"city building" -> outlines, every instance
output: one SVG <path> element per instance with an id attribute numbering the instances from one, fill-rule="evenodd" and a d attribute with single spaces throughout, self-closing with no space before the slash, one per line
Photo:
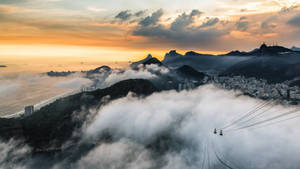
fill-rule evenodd
<path id="1" fill-rule="evenodd" d="M 28 116 L 32 115 L 34 111 L 34 106 L 32 105 L 28 106 L 25 107 L 24 115 L 25 117 Z"/>

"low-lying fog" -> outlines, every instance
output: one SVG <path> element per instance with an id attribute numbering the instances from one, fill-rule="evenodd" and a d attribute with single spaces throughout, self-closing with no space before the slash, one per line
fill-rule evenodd
<path id="1" fill-rule="evenodd" d="M 40 102 L 64 93 L 67 93 L 78 89 L 82 86 L 91 84 L 90 80 L 82 77 L 79 73 L 69 77 L 48 77 L 47 75 L 39 73 L 18 73 L 17 75 L 11 76 L 0 76 L 0 116 L 6 115 L 13 114 L 24 109 L 25 106 L 38 104 Z"/>
<path id="2" fill-rule="evenodd" d="M 299 138 L 300 134 L 299 126 L 300 118 L 264 127 L 228 132 L 224 131 L 224 136 L 214 135 L 212 129 L 222 127 L 234 119 L 243 115 L 260 102 L 256 100 L 245 96 L 240 96 L 237 92 L 221 90 L 211 85 L 206 85 L 190 91 L 169 91 L 153 94 L 145 98 L 138 98 L 130 94 L 126 97 L 111 102 L 96 112 L 91 120 L 81 129 L 82 142 L 96 141 L 109 132 L 112 136 L 112 142 L 101 143 L 95 148 L 74 162 L 71 166 L 67 160 L 56 162 L 53 168 L 99 168 L 103 169 L 132 168 L 161 168 L 165 169 L 200 168 L 225 168 L 223 162 L 233 168 L 262 169 L 268 168 L 277 169 L 287 168 L 292 169 L 300 168 L 299 156 L 300 150 Z M 23 156 L 25 151 L 31 151 L 27 146 L 13 151 L 13 161 L 7 161 L 6 153 L 12 150 L 14 142 L 0 144 L 0 166 L 4 168 L 8 166 L 15 168 L 34 168 L 34 164 L 39 163 L 39 158 L 30 157 L 25 161 L 18 163 L 18 157 Z M 293 109 L 293 107 L 285 107 L 277 105 L 259 119 L 264 119 Z M 156 145 L 154 147 L 148 145 Z"/>

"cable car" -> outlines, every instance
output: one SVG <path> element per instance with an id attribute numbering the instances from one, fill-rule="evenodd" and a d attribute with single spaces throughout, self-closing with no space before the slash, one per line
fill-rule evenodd
<path id="1" fill-rule="evenodd" d="M 217 134 L 217 131 L 215 127 L 214 132 L 214 134 Z"/>
<path id="2" fill-rule="evenodd" d="M 220 130 L 220 134 L 218 135 L 223 136 L 223 134 L 222 130 Z"/>

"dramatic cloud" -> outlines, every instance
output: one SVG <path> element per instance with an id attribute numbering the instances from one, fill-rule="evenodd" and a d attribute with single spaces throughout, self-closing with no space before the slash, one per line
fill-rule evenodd
<path id="1" fill-rule="evenodd" d="M 276 14 L 275 16 L 272 16 L 268 18 L 261 23 L 261 26 L 262 32 L 272 32 L 274 28 L 278 27 L 277 26 L 276 22 L 277 18 Z"/>
<path id="2" fill-rule="evenodd" d="M 281 14 L 291 12 L 296 9 L 299 8 L 299 5 L 293 5 L 289 7 L 284 7 L 281 9 L 279 13 Z"/>
<path id="3" fill-rule="evenodd" d="M 155 12 L 151 14 L 153 15 L 149 16 L 148 16 L 139 22 L 139 24 L 145 27 L 152 25 L 156 25 L 163 14 L 163 10 L 161 9 L 160 9 Z"/>
<path id="4" fill-rule="evenodd" d="M 295 16 L 288 21 L 288 24 L 295 26 L 300 27 L 300 15 L 297 15 Z"/>
<path id="5" fill-rule="evenodd" d="M 219 18 L 212 18 L 203 23 L 200 27 L 207 27 L 212 26 L 218 23 L 219 22 Z"/>
<path id="6" fill-rule="evenodd" d="M 132 15 L 129 10 L 125 10 L 127 11 L 122 11 L 115 16 L 115 18 L 120 19 L 122 21 L 126 21 L 130 19 Z"/>
<path id="7" fill-rule="evenodd" d="M 185 46 L 193 44 L 193 46 L 198 45 L 207 45 L 214 41 L 221 36 L 228 33 L 225 30 L 221 31 L 214 27 L 207 29 L 201 29 L 206 27 L 216 25 L 219 19 L 214 19 L 206 23 L 202 27 L 196 26 L 196 20 L 200 17 L 202 13 L 198 10 L 192 10 L 189 14 L 183 13 L 177 16 L 177 17 L 169 26 L 158 23 L 159 19 L 163 14 L 161 10 L 157 11 L 140 22 L 140 26 L 136 27 L 133 31 L 133 35 L 146 37 L 150 38 L 150 41 L 159 39 L 163 42 L 173 44 Z"/>
<path id="8" fill-rule="evenodd" d="M 271 43 L 274 41 L 280 41 L 287 46 L 297 45 L 296 32 L 292 30 L 293 20 L 290 24 L 286 24 L 292 15 L 299 13 L 299 4 L 295 2 L 281 3 L 254 1 L 249 2 L 235 1 L 228 1 L 218 0 L 216 4 L 214 1 L 200 2 L 184 2 L 183 6 L 193 4 L 192 6 L 184 9 L 200 8 L 192 11 L 180 10 L 182 6 L 175 8 L 173 7 L 183 3 L 178 0 L 172 3 L 162 2 L 149 2 L 141 1 L 132 3 L 134 0 L 127 2 L 108 3 L 89 0 L 83 2 L 78 0 L 72 1 L 40 1 L 32 8 L 32 1 L 27 0 L 23 1 L 3 1 L 0 6 L 1 24 L 0 31 L 7 33 L 0 35 L 3 44 L 42 44 L 95 46 L 112 47 L 119 47 L 132 50 L 148 48 L 150 49 L 177 48 L 190 50 L 227 51 L 233 50 L 232 45 L 237 47 L 234 49 L 249 50 L 254 48 L 258 43 L 263 41 Z M 281 15 L 275 20 L 266 22 L 266 17 Z M 238 19 L 241 15 L 249 19 Z M 237 35 L 235 31 L 239 30 L 242 34 Z M 147 16 L 148 12 L 158 10 L 153 12 Z M 115 13 L 116 9 L 120 12 Z M 111 4 L 120 4 L 115 6 Z M 156 4 L 165 4 L 160 6 Z M 279 35 L 285 38 L 279 38 Z M 29 43 L 28 38 L 31 39 Z"/>
<path id="9" fill-rule="evenodd" d="M 195 22 L 195 18 L 199 17 L 199 16 L 203 13 L 198 10 L 191 10 L 193 11 L 189 14 L 184 13 L 180 15 L 176 18 L 174 22 L 172 22 L 170 29 L 174 31 L 178 31 L 179 29 L 179 31 L 183 30 L 187 27 L 191 25 L 191 24 Z"/>
<path id="10" fill-rule="evenodd" d="M 247 17 L 242 17 L 239 19 L 240 20 L 236 22 L 236 26 L 238 30 L 245 31 L 248 29 L 249 22 L 247 21 Z"/>
<path id="11" fill-rule="evenodd" d="M 141 17 L 142 16 L 147 12 L 144 10 L 140 11 L 139 11 L 134 14 L 136 17 Z"/>

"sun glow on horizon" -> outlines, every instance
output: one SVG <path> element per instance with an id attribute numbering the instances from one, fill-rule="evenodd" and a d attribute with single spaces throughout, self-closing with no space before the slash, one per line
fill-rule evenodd
<path id="1" fill-rule="evenodd" d="M 49 0 L 38 3 L 33 6 L 29 3 L 11 2 L 6 1 L 0 2 L 0 20 L 1 24 L 0 31 L 4 32 L 0 36 L 0 64 L 47 63 L 58 65 L 70 63 L 75 64 L 86 63 L 133 62 L 144 58 L 149 54 L 163 61 L 165 54 L 171 50 L 176 50 L 181 54 L 191 51 L 204 54 L 223 54 L 233 50 L 249 51 L 255 48 L 262 42 L 271 43 L 277 42 L 286 47 L 300 46 L 299 36 L 300 21 L 299 17 L 300 5 L 299 0 L 218 0 L 208 1 L 186 0 L 183 4 L 181 0 L 166 1 L 127 0 L 124 4 L 122 0 L 114 0 L 110 3 L 90 0 L 82 1 Z M 76 69 L 81 66 L 77 66 L 71 69 Z"/>

